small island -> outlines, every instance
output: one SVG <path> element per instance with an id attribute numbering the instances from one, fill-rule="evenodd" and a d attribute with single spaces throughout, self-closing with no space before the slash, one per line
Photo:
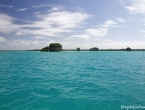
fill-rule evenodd
<path id="1" fill-rule="evenodd" d="M 90 51 L 98 51 L 100 50 L 96 47 L 92 47 L 94 48 L 90 48 Z"/>
<path id="2" fill-rule="evenodd" d="M 51 43 L 50 45 L 45 47 L 40 50 L 43 52 L 48 52 L 46 51 L 55 52 L 60 52 L 62 49 L 62 45 L 59 43 Z"/>
<path id="3" fill-rule="evenodd" d="M 77 51 L 80 51 L 80 48 L 78 46 Z"/>
<path id="4" fill-rule="evenodd" d="M 128 47 L 127 46 L 126 51 L 131 51 L 131 49 L 132 48 Z"/>

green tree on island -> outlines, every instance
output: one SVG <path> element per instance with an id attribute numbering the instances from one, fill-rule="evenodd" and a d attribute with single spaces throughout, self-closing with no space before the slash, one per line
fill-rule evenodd
<path id="1" fill-rule="evenodd" d="M 90 48 L 90 51 L 98 51 L 100 50 L 96 47 L 92 47 L 94 48 Z"/>
<path id="2" fill-rule="evenodd" d="M 128 47 L 127 46 L 126 51 L 131 51 L 131 49 L 132 48 Z"/>
<path id="3" fill-rule="evenodd" d="M 49 46 L 45 46 L 47 47 L 42 48 L 40 51 L 49 51 Z"/>
<path id="4" fill-rule="evenodd" d="M 77 51 L 80 51 L 80 48 L 78 46 Z"/>

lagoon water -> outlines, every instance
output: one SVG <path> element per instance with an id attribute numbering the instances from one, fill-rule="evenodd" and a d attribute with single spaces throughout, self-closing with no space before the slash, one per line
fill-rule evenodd
<path id="1" fill-rule="evenodd" d="M 122 110 L 128 110 L 120 107 L 123 106 L 136 105 L 136 106 L 140 105 L 145 106 L 145 52 L 105 52 L 101 51 L 97 52 L 86 52 L 88 51 L 80 52 L 43 52 L 14 51 L 10 52 L 0 52 L 0 110 Z"/>

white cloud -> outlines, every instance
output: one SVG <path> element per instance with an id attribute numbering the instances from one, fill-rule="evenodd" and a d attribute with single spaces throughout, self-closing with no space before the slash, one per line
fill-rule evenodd
<path id="1" fill-rule="evenodd" d="M 30 6 L 32 7 L 18 9 L 17 11 L 25 11 L 29 9 L 38 8 L 45 7 L 49 7 L 47 6 L 51 7 L 51 5 L 47 4 L 39 4 L 41 5 Z"/>
<path id="2" fill-rule="evenodd" d="M 101 27 L 97 28 L 94 28 L 86 29 L 85 32 L 90 35 L 95 36 L 106 36 L 108 33 L 109 28 L 112 27 L 118 27 L 117 24 L 118 23 L 112 20 L 107 20 L 109 21 L 103 22 L 105 23 L 99 26 Z"/>
<path id="3" fill-rule="evenodd" d="M 92 28 L 84 30 L 85 32 L 81 34 L 75 35 L 73 35 L 68 38 L 65 39 L 69 39 L 80 38 L 86 39 L 89 39 L 91 35 L 92 36 L 97 36 L 95 37 L 99 36 L 98 37 L 106 36 L 108 33 L 109 28 L 112 27 L 118 27 L 116 22 L 112 20 L 107 20 L 109 21 L 103 22 L 105 23 L 99 26 L 101 27 L 97 28 Z M 124 20 L 120 18 L 119 20 L 123 21 Z"/>
<path id="4" fill-rule="evenodd" d="M 1 37 L 0 38 L 0 42 L 2 42 L 6 41 L 5 38 Z"/>
<path id="5" fill-rule="evenodd" d="M 85 20 L 91 17 L 92 16 L 85 13 L 75 12 L 66 11 L 62 10 L 64 11 L 57 10 L 59 11 L 49 12 L 46 14 L 40 14 L 34 15 L 40 20 L 29 22 L 29 24 L 17 25 L 19 24 L 14 24 L 14 22 L 16 19 L 9 16 L 8 15 L 0 14 L 0 24 L 1 22 L 0 28 L 0 32 L 4 33 L 8 33 L 15 32 L 17 36 L 24 35 L 30 35 L 37 36 L 32 38 L 40 39 L 44 38 L 40 36 L 42 36 L 46 37 L 50 36 L 53 37 L 53 36 L 57 37 L 61 36 L 62 33 L 67 33 L 72 32 L 72 29 L 81 28 L 79 27 L 85 24 Z M 67 39 L 81 38 L 82 39 L 89 39 L 91 35 L 92 36 L 106 36 L 110 27 L 116 27 L 117 23 L 116 22 L 112 20 L 108 20 L 102 25 L 98 28 L 89 28 L 83 31 L 85 32 L 81 34 L 76 34 L 71 36 L 68 38 Z"/>
<path id="6" fill-rule="evenodd" d="M 127 23 L 125 22 L 127 21 L 122 18 L 116 18 L 117 21 L 121 23 Z"/>
<path id="7" fill-rule="evenodd" d="M 52 6 L 49 4 L 39 4 L 41 5 L 37 5 L 30 7 L 32 8 L 36 8 L 45 7 Z"/>
<path id="8" fill-rule="evenodd" d="M 33 14 L 39 14 L 41 12 L 36 12 Z"/>
<path id="9" fill-rule="evenodd" d="M 45 37 L 39 36 L 34 36 L 36 37 L 31 37 L 34 38 L 39 39 L 43 39 Z"/>
<path id="10" fill-rule="evenodd" d="M 0 7 L 9 8 L 13 8 L 15 6 L 9 5 L 0 4 Z"/>
<path id="11" fill-rule="evenodd" d="M 28 34 L 38 35 L 47 36 L 58 36 L 59 33 L 70 32 L 71 32 L 72 27 L 73 28 L 77 28 L 82 25 L 83 25 L 84 21 L 90 17 L 92 16 L 89 15 L 84 13 L 76 12 L 63 11 L 59 11 L 55 12 L 52 12 L 47 14 L 41 15 L 42 14 L 37 14 L 36 17 L 40 20 L 36 21 L 35 21 L 30 24 L 24 25 L 20 27 L 28 28 L 32 28 L 33 29 L 23 29 L 22 28 L 21 33 Z M 33 28 L 34 28 L 38 28 L 34 30 Z"/>
<path id="12" fill-rule="evenodd" d="M 106 36 L 108 31 L 108 29 L 106 28 L 98 28 L 96 29 L 90 29 L 84 30 L 89 34 L 95 36 Z"/>
<path id="13" fill-rule="evenodd" d="M 145 14 L 145 0 L 130 0 L 126 3 L 130 4 L 128 5 L 125 4 L 125 8 L 128 9 L 131 14 Z"/>
<path id="14" fill-rule="evenodd" d="M 19 36 L 23 34 L 20 32 L 16 32 L 17 33 L 15 34 Z"/>
<path id="15" fill-rule="evenodd" d="M 80 28 L 78 27 L 81 26 L 86 22 L 84 21 L 92 16 L 85 13 L 75 12 L 66 11 L 62 11 L 58 10 L 59 11 L 49 12 L 45 13 L 47 14 L 39 14 L 39 13 L 35 15 L 38 20 L 36 21 L 27 22 L 27 24 L 19 25 L 21 24 L 16 24 L 15 21 L 18 20 L 14 18 L 4 14 L 0 14 L 0 32 L 4 33 L 8 33 L 15 32 L 17 36 L 18 35 L 24 35 L 31 34 L 29 35 L 47 36 L 60 36 L 61 33 L 72 32 L 72 29 L 76 28 Z"/>
<path id="16" fill-rule="evenodd" d="M 0 28 L 0 32 L 8 34 L 6 33 L 9 33 L 14 32 L 19 29 L 20 29 L 20 26 L 16 24 L 13 23 L 15 19 L 15 18 L 9 16 L 4 14 L 0 14 L 0 25 L 1 23 Z"/>
<path id="17" fill-rule="evenodd" d="M 139 32 L 144 33 L 145 33 L 145 30 L 142 30 Z"/>
<path id="18" fill-rule="evenodd" d="M 103 48 L 104 46 L 104 48 L 108 48 L 112 49 L 110 48 L 115 49 L 115 48 L 118 49 L 130 47 L 134 49 L 143 49 L 145 44 L 145 42 L 141 41 L 127 41 L 123 42 L 117 41 L 111 41 L 113 42 L 108 42 L 100 44 L 102 47 Z M 106 45 L 107 46 L 105 46 L 105 45 Z"/>
<path id="19" fill-rule="evenodd" d="M 37 15 L 37 17 L 41 19 L 41 20 L 43 20 L 38 23 L 42 22 L 40 23 L 44 22 L 50 25 L 51 26 L 53 25 L 58 26 L 62 28 L 75 28 L 82 23 L 83 23 L 84 20 L 90 17 L 89 15 L 83 13 L 77 12 L 61 11 L 57 11 L 59 12 L 54 12 L 49 14 L 43 15 Z"/>
<path id="20" fill-rule="evenodd" d="M 112 20 L 109 20 L 105 22 L 104 25 L 101 26 L 105 27 L 115 27 L 117 23 L 116 22 Z"/>
<path id="21" fill-rule="evenodd" d="M 66 39 L 74 39 L 79 38 L 88 40 L 90 37 L 89 35 L 85 34 L 81 34 L 77 35 L 73 35 Z"/>
<path id="22" fill-rule="evenodd" d="M 64 7 L 60 6 L 55 6 L 53 7 L 49 10 L 47 11 L 51 12 L 55 11 L 64 10 Z"/>
<path id="23" fill-rule="evenodd" d="M 18 11 L 25 11 L 29 9 L 27 8 L 21 8 L 23 9 L 18 9 Z"/>
<path id="24" fill-rule="evenodd" d="M 34 29 L 30 30 L 32 29 L 27 29 L 21 30 L 22 34 L 26 35 L 29 34 L 36 35 L 49 36 L 55 36 L 55 37 L 59 36 L 59 33 L 71 32 L 71 31 L 59 28 L 54 28 L 50 27 L 52 28 L 47 27 L 49 28 L 45 27 L 47 28 L 42 29 L 44 28 L 40 29 L 42 28 L 38 29 L 32 30 Z"/>
<path id="25" fill-rule="evenodd" d="M 8 41 L 12 43 L 9 43 L 13 46 L 21 46 L 19 47 L 24 46 L 37 45 L 38 43 L 38 41 L 34 40 L 36 41 L 24 40 L 19 39 L 17 40 L 12 40 Z"/>

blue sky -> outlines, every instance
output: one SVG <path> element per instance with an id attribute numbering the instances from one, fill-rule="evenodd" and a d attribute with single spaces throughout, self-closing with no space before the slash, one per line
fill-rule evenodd
<path id="1" fill-rule="evenodd" d="M 27 1 L 21 0 L 0 0 L 0 50 L 15 50 L 36 49 L 40 49 L 45 46 L 49 45 L 51 43 L 57 42 L 61 43 L 64 49 L 70 49 L 79 47 L 83 49 L 88 49 L 92 47 L 97 47 L 101 49 L 109 48 L 110 49 L 127 48 L 125 47 L 138 48 L 145 48 L 145 0 L 84 0 L 31 0 Z"/>

